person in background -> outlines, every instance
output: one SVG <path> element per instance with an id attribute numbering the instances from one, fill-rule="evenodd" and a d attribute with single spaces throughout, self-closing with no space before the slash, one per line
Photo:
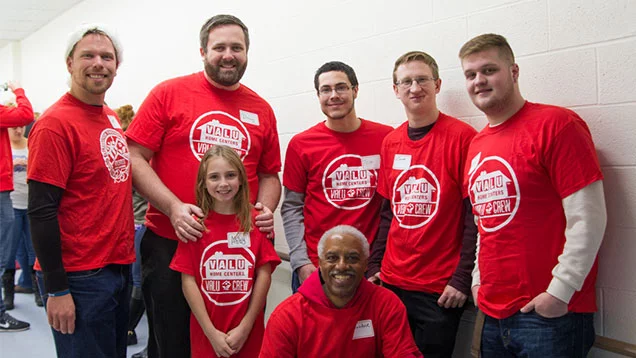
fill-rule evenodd
<path id="1" fill-rule="evenodd" d="M 21 286 L 15 285 L 15 292 L 20 293 L 34 293 L 35 302 L 37 306 L 43 306 L 43 302 L 38 290 L 33 290 L 32 285 L 37 282 L 35 278 L 35 271 L 32 269 L 35 262 L 35 252 L 32 245 L 28 218 L 27 214 L 28 194 L 28 189 L 26 177 L 27 171 L 28 147 L 28 142 L 24 135 L 25 127 L 9 128 L 12 151 L 14 174 L 14 190 L 11 194 L 15 217 L 14 234 L 18 246 L 16 256 L 22 270 L 21 276 L 25 276 L 29 277 L 28 281 L 24 280 L 28 285 Z M 11 275 L 11 283 L 15 282 L 12 274 Z"/>
<path id="2" fill-rule="evenodd" d="M 13 189 L 13 171 L 12 154 L 8 128 L 23 126 L 33 122 L 33 109 L 23 90 L 17 82 L 9 82 L 5 90 L 11 90 L 15 94 L 17 107 L 10 107 L 0 104 L 0 275 L 3 279 L 3 285 L 12 294 L 14 287 L 14 281 L 10 277 L 4 278 L 5 269 L 15 265 L 15 251 L 17 246 L 15 242 L 16 237 L 13 233 L 15 218 L 10 194 Z M 6 306 L 0 289 L 0 332 L 22 331 L 29 328 L 31 324 L 16 319 L 6 312 Z"/>
<path id="3" fill-rule="evenodd" d="M 522 97 L 519 86 L 520 70 L 510 46 L 505 37 L 495 34 L 482 34 L 466 42 L 459 53 L 468 94 L 475 106 L 487 116 L 488 124 L 473 140 L 469 149 L 465 179 L 475 215 L 479 220 L 479 240 L 477 250 L 477 260 L 473 274 L 472 291 L 476 304 L 486 317 L 481 338 L 481 352 L 484 357 L 586 357 L 595 339 L 593 317 L 596 307 L 597 254 L 601 244 L 607 220 L 601 169 L 588 126 L 574 111 L 560 107 L 529 102 Z"/>
<path id="4" fill-rule="evenodd" d="M 135 233 L 134 240 L 136 260 L 131 267 L 132 284 L 130 301 L 129 318 L 127 345 L 136 345 L 138 341 L 135 329 L 143 316 L 145 309 L 141 287 L 141 261 L 140 248 L 141 240 L 146 230 L 144 223 L 148 204 L 146 199 L 144 198 L 133 188 L 132 198 L 135 227 Z M 123 131 L 125 132 L 132 121 L 134 117 L 135 113 L 132 105 L 128 104 L 120 107 L 115 110 L 120 120 Z M 132 358 L 143 358 L 147 357 L 147 344 L 146 347 L 141 351 L 132 355 Z"/>

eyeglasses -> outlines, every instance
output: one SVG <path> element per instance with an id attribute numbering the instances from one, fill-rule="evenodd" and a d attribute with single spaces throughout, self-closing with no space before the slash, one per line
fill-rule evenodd
<path id="1" fill-rule="evenodd" d="M 352 88 L 345 84 L 340 84 L 335 86 L 335 88 L 327 87 L 329 86 L 321 87 L 318 91 L 320 96 L 330 96 L 334 90 L 337 94 L 341 95 L 346 93 Z"/>
<path id="2" fill-rule="evenodd" d="M 402 89 L 410 89 L 414 81 L 415 82 L 416 82 L 418 86 L 423 87 L 430 81 L 434 81 L 438 79 L 435 78 L 425 77 L 418 77 L 414 79 L 412 79 L 408 78 L 400 80 L 395 83 L 398 86 Z"/>

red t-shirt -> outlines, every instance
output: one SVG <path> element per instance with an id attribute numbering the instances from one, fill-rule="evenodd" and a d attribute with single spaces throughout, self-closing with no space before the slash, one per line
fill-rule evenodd
<path id="1" fill-rule="evenodd" d="M 169 80 L 157 85 L 149 94 L 141 106 L 135 118 L 126 132 L 128 138 L 153 151 L 154 155 L 150 164 L 164 184 L 184 203 L 195 203 L 195 182 L 200 160 L 207 150 L 214 144 L 226 145 L 235 149 L 240 156 L 245 166 L 250 187 L 252 204 L 256 200 L 258 192 L 258 174 L 277 174 L 281 167 L 279 142 L 274 113 L 268 103 L 243 84 L 236 91 L 228 91 L 216 88 L 207 81 L 202 71 L 194 74 Z M 168 217 L 150 204 L 146 218 L 146 226 L 162 237 L 178 239 Z"/>
<path id="2" fill-rule="evenodd" d="M 405 307 L 398 297 L 386 288 L 374 285 L 363 278 L 352 299 L 342 308 L 336 308 L 326 296 L 322 288 L 318 269 L 304 282 L 297 293 L 288 298 L 277 306 L 268 320 L 260 358 L 306 358 L 322 357 L 345 358 L 358 357 L 417 358 L 422 357 L 414 341 L 409 325 Z"/>
<path id="3" fill-rule="evenodd" d="M 340 133 L 327 128 L 324 122 L 294 136 L 288 146 L 283 177 L 283 185 L 290 190 L 305 194 L 304 216 L 305 234 L 308 256 L 314 265 L 318 266 L 317 245 L 320 237 L 328 230 L 337 225 L 347 224 L 355 227 L 363 233 L 371 243 L 375 236 L 378 228 L 381 197 L 376 194 L 377 183 L 380 166 L 380 149 L 383 138 L 394 128 L 362 119 L 362 123 L 356 131 L 349 133 Z"/>
<path id="4" fill-rule="evenodd" d="M 61 237 L 63 265 L 66 271 L 79 271 L 100 268 L 110 264 L 130 264 L 135 258 L 133 243 L 134 227 L 132 208 L 132 188 L 130 156 L 123 133 L 115 113 L 107 107 L 94 106 L 83 103 L 68 93 L 46 111 L 35 124 L 29 138 L 29 152 L 27 178 L 65 189 L 57 211 Z"/>
<path id="5" fill-rule="evenodd" d="M 8 132 L 8 128 L 15 127 L 25 126 L 33 121 L 33 112 L 31 104 L 25 95 L 23 89 L 17 88 L 14 92 L 16 99 L 17 107 L 8 107 L 0 104 L 0 192 L 5 191 L 11 191 L 14 189 L 13 182 L 13 174 L 12 151 Z"/>
<path id="6" fill-rule="evenodd" d="M 463 184 L 463 174 L 469 143 L 477 132 L 467 124 L 440 112 L 438 119 L 428 134 L 415 142 L 408 138 L 408 121 L 388 135 L 382 146 L 382 170 L 378 190 L 381 195 L 391 200 L 393 215 L 381 268 L 381 280 L 405 290 L 434 293 L 442 293 L 456 269 L 459 261 L 463 235 L 463 199 L 467 196 Z"/>
<path id="7" fill-rule="evenodd" d="M 246 235 L 240 231 L 236 215 L 224 215 L 211 212 L 204 223 L 209 230 L 202 238 L 195 242 L 184 243 L 180 241 L 170 266 L 171 269 L 193 276 L 199 288 L 209 316 L 216 329 L 226 333 L 238 326 L 248 310 L 257 268 L 269 263 L 273 272 L 280 261 L 270 241 L 257 229 Z M 216 357 L 214 350 L 195 317 L 191 314 L 190 323 L 191 352 L 193 358 L 202 357 Z M 234 357 L 256 357 L 260 350 L 264 331 L 264 312 L 260 312 L 242 349 Z"/>
<path id="8" fill-rule="evenodd" d="M 564 248 L 566 222 L 561 199 L 603 178 L 589 129 L 583 120 L 574 112 L 563 108 L 527 102 L 522 109 L 501 125 L 484 128 L 474 139 L 469 150 L 469 163 L 466 178 L 474 213 L 479 216 L 480 244 L 478 262 L 481 278 L 478 301 L 480 309 L 490 316 L 501 319 L 513 315 L 532 299 L 547 289 L 552 277 L 551 272 Z M 569 304 L 569 310 L 575 312 L 594 312 L 596 307 L 594 286 L 597 272 L 597 263 L 595 263 L 581 290 L 575 293 Z"/>

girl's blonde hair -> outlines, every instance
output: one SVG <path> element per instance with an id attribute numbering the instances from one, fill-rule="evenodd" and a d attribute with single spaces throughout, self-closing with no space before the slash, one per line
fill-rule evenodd
<path id="1" fill-rule="evenodd" d="M 236 214 L 240 230 L 244 232 L 250 232 L 252 229 L 252 206 L 250 203 L 250 197 L 249 186 L 246 174 L 245 168 L 238 154 L 232 149 L 226 146 L 220 145 L 213 145 L 205 154 L 201 160 L 197 176 L 197 181 L 195 191 L 197 205 L 201 208 L 204 214 L 204 220 L 213 209 L 214 205 L 214 198 L 208 193 L 206 185 L 208 161 L 216 157 L 221 157 L 237 170 L 239 178 L 239 189 L 233 200 Z"/>

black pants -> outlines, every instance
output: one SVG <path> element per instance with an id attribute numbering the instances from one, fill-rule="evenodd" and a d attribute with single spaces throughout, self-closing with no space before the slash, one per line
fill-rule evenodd
<path id="1" fill-rule="evenodd" d="M 141 245 L 142 283 L 142 289 L 148 317 L 149 329 L 148 357 L 156 358 L 190 357 L 190 341 L 189 332 L 190 310 L 182 291 L 181 280 L 181 274 L 168 268 L 178 245 L 177 241 L 161 237 L 148 229 L 142 239 Z"/>
<path id="2" fill-rule="evenodd" d="M 465 307 L 448 309 L 438 306 L 437 301 L 441 295 L 422 292 L 404 290 L 395 286 L 384 283 L 384 286 L 391 290 L 399 297 L 406 307 L 408 319 L 415 342 L 419 349 L 426 358 L 439 357 L 451 357 L 454 349 L 456 335 L 459 323 Z"/>

